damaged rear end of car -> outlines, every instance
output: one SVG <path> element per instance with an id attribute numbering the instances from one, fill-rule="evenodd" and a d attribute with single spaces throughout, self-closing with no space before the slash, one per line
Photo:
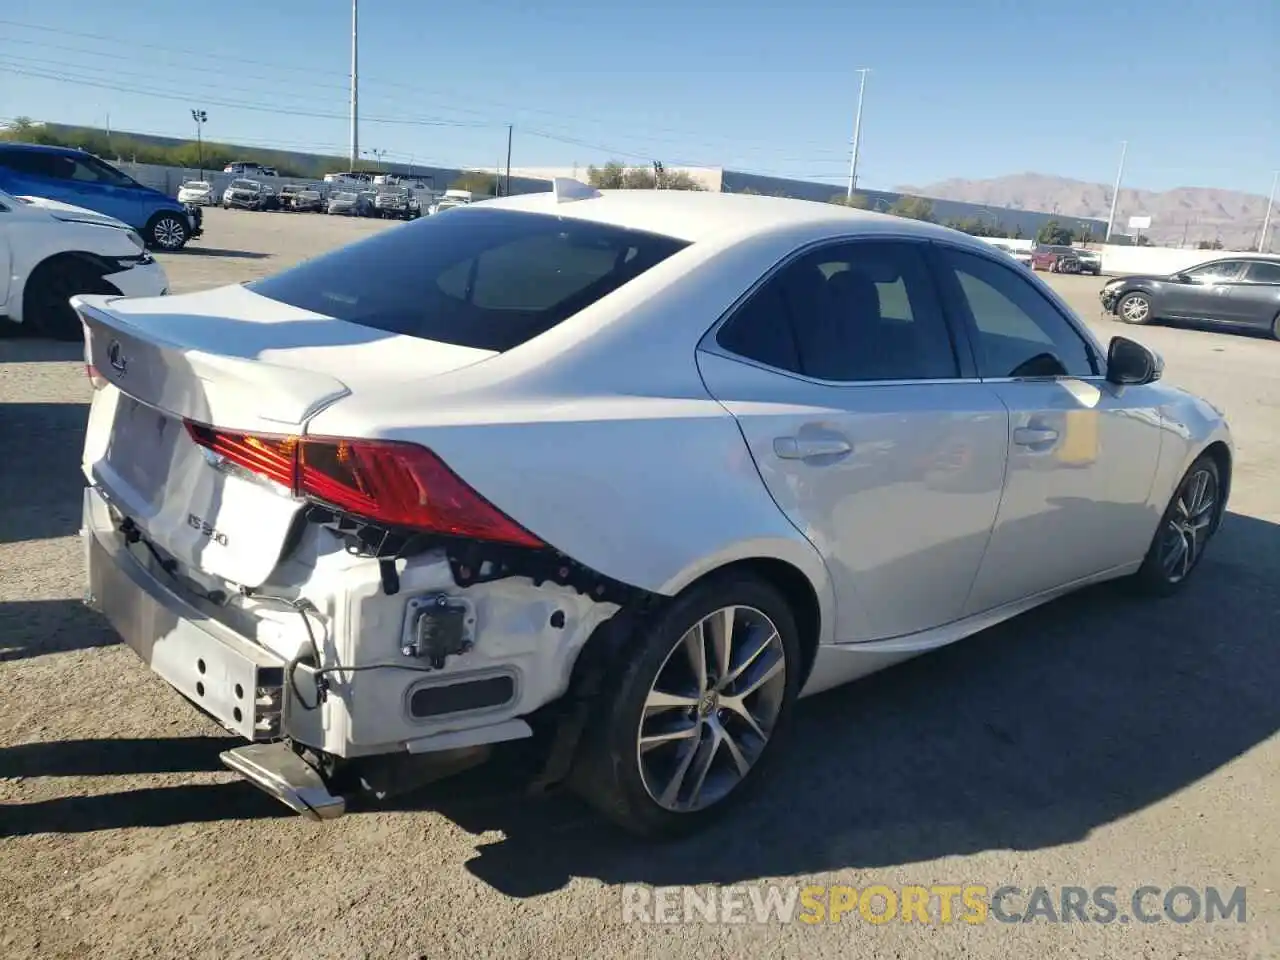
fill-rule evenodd
<path id="1" fill-rule="evenodd" d="M 85 297 L 73 301 L 84 327 L 86 369 L 94 391 L 83 461 L 86 598 L 157 675 L 247 744 L 223 754 L 224 763 L 300 813 L 319 820 L 338 816 L 360 791 L 382 792 L 378 770 L 416 756 L 446 771 L 482 760 L 494 744 L 531 737 L 539 718 L 565 710 L 579 651 L 622 610 L 642 610 L 652 595 L 581 564 L 488 500 L 433 447 L 431 397 L 459 375 L 538 335 L 681 248 L 681 242 L 516 215 L 516 250 L 508 251 L 513 223 L 479 219 L 473 228 L 433 225 L 423 248 L 387 233 L 255 284 L 157 301 Z M 424 410 L 412 437 L 390 434 L 376 417 L 328 415 L 377 405 Z M 526 290 L 485 291 L 482 276 L 510 276 L 514 263 L 526 264 Z M 371 278 L 360 261 L 380 263 L 389 277 L 430 287 L 403 290 Z M 477 429 L 478 444 L 502 432 Z"/>

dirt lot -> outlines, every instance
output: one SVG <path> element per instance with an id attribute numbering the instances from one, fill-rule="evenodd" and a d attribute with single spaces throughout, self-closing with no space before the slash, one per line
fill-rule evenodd
<path id="1" fill-rule="evenodd" d="M 697 956 L 1259 958 L 1280 956 L 1280 487 L 1280 343 L 1213 332 L 1151 328 L 1137 336 L 1165 354 L 1168 380 L 1208 396 L 1231 415 L 1239 448 L 1231 514 L 1191 590 L 1178 599 L 1150 605 L 1105 587 L 1068 598 L 954 647 L 801 705 L 796 746 L 759 802 L 712 833 L 674 846 L 648 848 L 618 837 L 570 800 L 531 802 L 511 793 L 492 771 L 450 783 L 398 807 L 321 826 L 301 821 L 221 769 L 215 757 L 229 740 L 157 680 L 81 606 L 78 457 L 88 392 L 77 348 L 32 341 L 0 340 L 0 849 L 0 957 L 356 958 Z M 621 883 L 758 883 L 773 880 L 801 884 L 1113 885 L 1126 895 L 1139 885 L 1247 888 L 1247 922 L 1124 924 L 869 924 L 852 914 L 836 925 L 648 926 L 622 922 Z M 204 239 L 165 261 L 177 292 L 257 276 L 386 225 L 311 215 L 212 212 Z M 1097 318 L 1097 280 L 1062 276 L 1054 280 L 1104 337 L 1118 328 Z"/>

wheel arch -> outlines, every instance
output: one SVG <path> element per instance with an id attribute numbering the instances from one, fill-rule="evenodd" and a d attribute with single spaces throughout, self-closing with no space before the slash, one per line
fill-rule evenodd
<path id="1" fill-rule="evenodd" d="M 1212 458 L 1219 471 L 1220 499 L 1221 506 L 1218 512 L 1216 524 L 1220 525 L 1225 513 L 1231 490 L 1233 459 L 1232 451 L 1229 446 L 1222 438 L 1211 441 L 1195 458 L 1206 455 Z"/>
<path id="2" fill-rule="evenodd" d="M 38 282 L 40 277 L 46 272 L 64 264 L 76 264 L 94 271 L 104 283 L 111 288 L 115 295 L 120 295 L 121 291 L 104 278 L 117 269 L 101 257 L 88 251 L 72 250 L 52 253 L 35 263 L 27 272 L 22 284 L 22 296 L 16 298 L 9 312 L 9 318 L 15 322 L 25 322 L 27 312 L 27 300 L 33 288 L 33 282 Z"/>

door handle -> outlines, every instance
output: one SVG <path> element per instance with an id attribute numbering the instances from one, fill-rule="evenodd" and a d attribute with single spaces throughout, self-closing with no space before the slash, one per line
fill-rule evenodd
<path id="1" fill-rule="evenodd" d="M 1013 441 L 1020 446 L 1037 446 L 1056 441 L 1059 436 L 1057 431 L 1051 428 L 1021 427 L 1014 430 Z"/>
<path id="2" fill-rule="evenodd" d="M 833 438 L 813 438 L 779 437 L 774 440 L 774 452 L 779 458 L 797 460 L 845 454 L 852 450 L 852 446 L 845 440 Z"/>

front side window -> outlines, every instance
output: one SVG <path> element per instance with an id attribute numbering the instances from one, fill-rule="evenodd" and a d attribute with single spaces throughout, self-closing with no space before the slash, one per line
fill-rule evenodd
<path id="1" fill-rule="evenodd" d="M 818 379 L 840 382 L 949 379 L 959 375 L 955 352 L 920 246 L 903 240 L 838 243 L 799 257 L 761 287 L 721 331 L 717 340 L 723 348 L 753 360 Z"/>
<path id="2" fill-rule="evenodd" d="M 394 231 L 386 231 L 248 285 L 249 290 L 296 307 L 387 332 L 499 352 L 509 350 L 557 325 L 687 246 L 687 241 L 610 225 L 529 212 L 475 209 L 423 218 Z"/>
<path id="3" fill-rule="evenodd" d="M 1199 283 L 1220 283 L 1231 282 L 1238 279 L 1244 266 L 1243 261 L 1220 261 L 1204 264 L 1183 271 L 1184 275 Z"/>
<path id="4" fill-rule="evenodd" d="M 960 297 L 959 307 L 971 317 L 980 376 L 986 378 L 1059 376 L 1088 377 L 1100 374 L 1094 354 L 1083 337 L 1053 304 L 1026 278 L 1014 270 L 989 258 L 949 248 L 941 248 L 940 253 L 946 268 L 946 279 L 955 281 L 954 293 Z"/>

